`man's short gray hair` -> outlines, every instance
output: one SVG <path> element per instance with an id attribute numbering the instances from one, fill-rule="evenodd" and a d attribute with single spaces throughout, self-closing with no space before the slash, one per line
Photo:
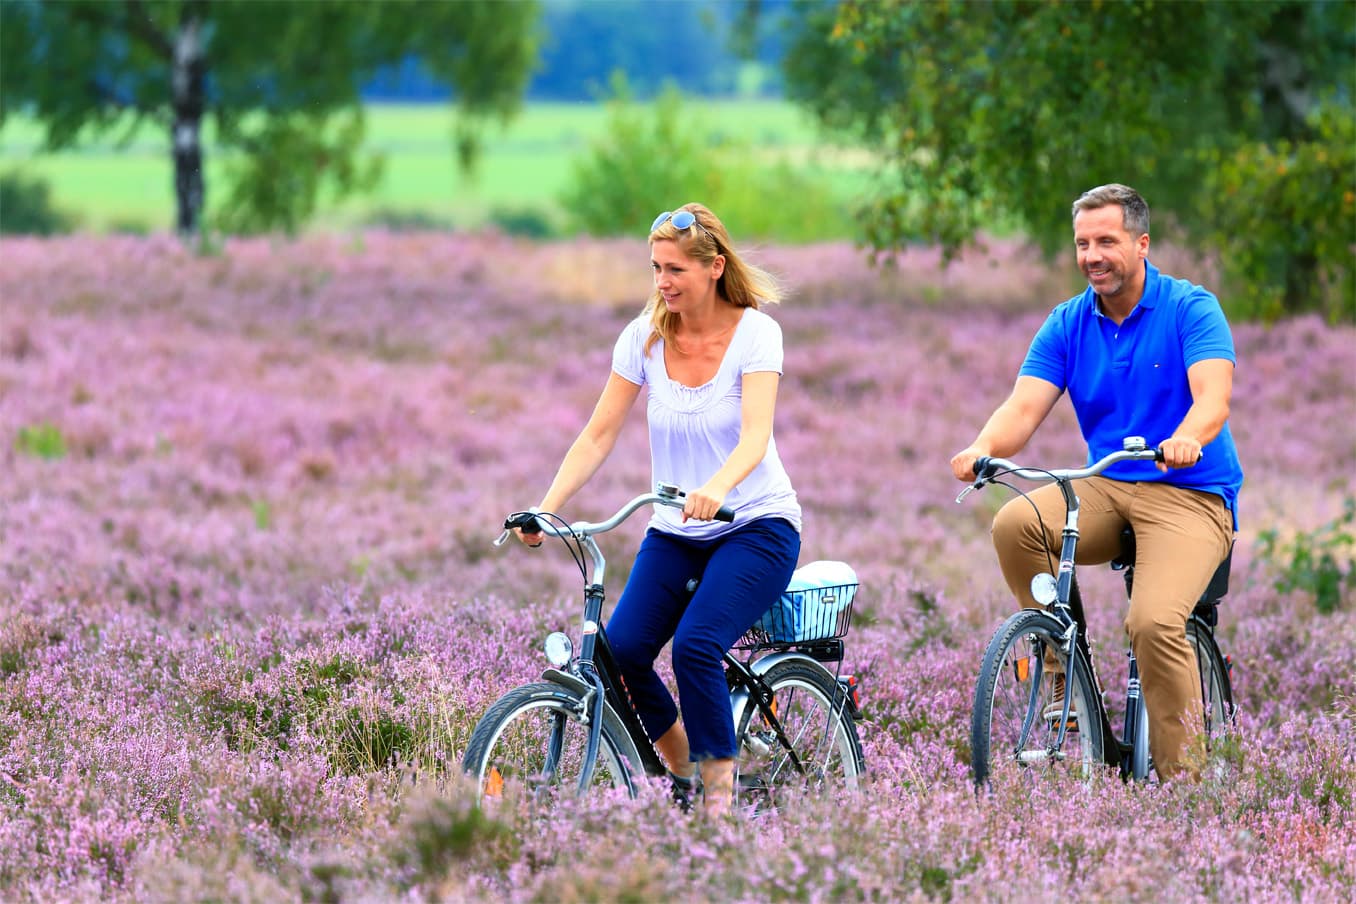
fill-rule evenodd
<path id="1" fill-rule="evenodd" d="M 1096 187 L 1084 192 L 1072 205 L 1072 214 L 1074 218 L 1082 211 L 1097 209 L 1108 206 L 1117 205 L 1123 209 L 1123 226 L 1134 238 L 1149 232 L 1150 221 L 1148 205 L 1136 190 L 1123 184 L 1112 183 Z"/>

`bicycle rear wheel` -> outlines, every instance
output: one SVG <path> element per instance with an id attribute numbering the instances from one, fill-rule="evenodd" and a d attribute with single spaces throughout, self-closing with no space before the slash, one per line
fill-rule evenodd
<path id="1" fill-rule="evenodd" d="M 1067 761 L 1079 777 L 1087 777 L 1103 759 L 1101 717 L 1092 679 L 1081 656 L 1068 661 L 1061 651 L 1062 625 L 1054 618 L 1041 610 L 1025 609 L 1009 617 L 994 634 L 986 650 L 976 686 L 971 725 L 971 766 L 976 787 L 990 783 L 993 773 L 1033 766 L 1048 766 Z M 1043 713 L 1051 701 L 1055 672 L 1063 672 L 1071 690 L 1070 722 L 1061 746 L 1057 749 L 1058 717 L 1047 719 Z M 1045 666 L 1046 653 L 1052 653 L 1059 667 L 1054 671 Z"/>
<path id="2" fill-rule="evenodd" d="M 1187 638 L 1196 655 L 1203 703 L 1204 732 L 1208 750 L 1212 750 L 1232 725 L 1234 708 L 1229 668 L 1209 628 L 1193 617 L 1186 624 Z"/>
<path id="3" fill-rule="evenodd" d="M 803 791 L 819 792 L 833 788 L 857 788 L 865 768 L 859 739 L 844 690 L 831 674 L 816 664 L 792 660 L 775 664 L 763 677 L 773 696 L 766 709 L 751 699 L 744 708 L 737 731 L 738 747 L 735 778 L 739 804 L 756 808 L 779 805 L 790 796 Z"/>
<path id="4" fill-rule="evenodd" d="M 463 758 L 462 770 L 477 778 L 484 800 L 494 799 L 513 791 L 543 801 L 576 796 L 587 745 L 589 711 L 581 696 L 573 690 L 554 683 L 542 682 L 519 687 L 502 696 L 478 722 Z M 633 746 L 612 709 L 605 707 L 596 765 L 587 792 L 615 788 L 634 796 L 635 791 L 627 758 Z"/>

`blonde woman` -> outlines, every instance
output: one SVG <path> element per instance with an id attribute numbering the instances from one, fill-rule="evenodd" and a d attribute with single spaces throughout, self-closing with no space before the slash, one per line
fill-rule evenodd
<path id="1" fill-rule="evenodd" d="M 648 389 L 647 409 L 653 476 L 688 491 L 683 510 L 656 506 L 630 577 L 606 628 L 610 645 L 645 727 L 681 790 L 695 792 L 699 765 L 707 812 L 724 813 L 731 803 L 736 740 L 721 656 L 770 607 L 789 582 L 800 551 L 801 508 L 776 448 L 772 425 L 783 359 L 781 327 L 759 308 L 780 299 L 780 290 L 771 276 L 739 257 L 722 222 L 703 205 L 692 203 L 657 216 L 648 233 L 654 289 L 642 314 L 624 329 L 614 348 L 611 374 L 591 417 L 567 453 L 539 508 L 558 512 L 604 463 L 643 386 Z M 681 713 L 653 666 L 670 638 Z M 736 512 L 732 524 L 711 520 L 723 505 Z M 518 534 L 525 544 L 539 545 L 540 535 Z M 689 603 L 688 582 L 695 577 L 700 582 Z"/>

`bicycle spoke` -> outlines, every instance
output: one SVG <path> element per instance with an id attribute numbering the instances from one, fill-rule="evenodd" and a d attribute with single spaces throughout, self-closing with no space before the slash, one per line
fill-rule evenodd
<path id="1" fill-rule="evenodd" d="M 861 756 L 855 730 L 835 680 L 817 666 L 789 661 L 773 668 L 766 679 L 772 690 L 771 715 L 752 702 L 745 714 L 738 764 L 738 785 L 742 797 L 757 810 L 763 806 L 777 806 L 777 800 L 789 791 L 814 789 L 834 785 L 854 788 L 861 770 Z"/>
<path id="2" fill-rule="evenodd" d="M 464 759 L 464 769 L 478 776 L 486 800 L 504 797 L 512 791 L 541 802 L 579 793 L 577 783 L 585 765 L 588 731 L 581 709 L 550 684 L 521 687 L 502 698 L 476 728 Z M 609 732 L 604 733 L 589 788 L 629 787 L 629 775 Z"/>
<path id="3" fill-rule="evenodd" d="M 1052 655 L 1058 660 L 1062 630 L 1056 621 L 1046 614 L 1029 609 L 1010 618 L 998 629 L 988 648 L 977 685 L 971 732 L 972 767 L 978 783 L 988 782 L 991 773 L 1011 771 L 1018 768 L 1072 761 L 1080 775 L 1090 774 L 1091 766 L 1100 760 L 1100 731 L 1083 731 L 1083 722 L 1097 717 L 1089 702 L 1092 698 L 1083 669 L 1075 669 L 1073 681 L 1066 665 L 1061 662 L 1052 670 L 1045 660 Z M 1065 696 L 1052 693 L 1052 685 L 1067 686 L 1070 697 L 1068 722 L 1061 726 L 1059 716 L 1047 717 L 1047 706 L 1063 706 Z M 1054 681 L 1063 674 L 1064 682 Z"/>

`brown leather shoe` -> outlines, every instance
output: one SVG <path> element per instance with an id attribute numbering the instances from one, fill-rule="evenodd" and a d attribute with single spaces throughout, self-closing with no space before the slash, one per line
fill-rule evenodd
<path id="1" fill-rule="evenodd" d="M 1043 712 L 1044 719 L 1049 722 L 1058 722 L 1063 711 L 1063 705 L 1066 692 L 1066 677 L 1064 673 L 1060 672 L 1052 675 L 1050 699 Z M 1076 729 L 1077 708 L 1074 702 L 1070 701 L 1069 720 L 1070 720 L 1069 729 Z"/>

